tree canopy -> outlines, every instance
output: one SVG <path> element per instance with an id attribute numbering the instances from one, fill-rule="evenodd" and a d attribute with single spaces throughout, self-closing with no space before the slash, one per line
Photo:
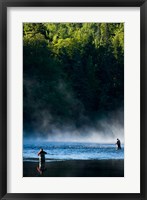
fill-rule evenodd
<path id="1" fill-rule="evenodd" d="M 124 23 L 24 23 L 23 26 L 23 107 L 24 131 L 28 132 L 37 130 L 41 132 L 45 132 L 50 131 L 55 125 L 59 127 L 67 126 L 73 124 L 76 128 L 86 125 L 92 126 L 97 120 L 103 116 L 124 106 Z"/>

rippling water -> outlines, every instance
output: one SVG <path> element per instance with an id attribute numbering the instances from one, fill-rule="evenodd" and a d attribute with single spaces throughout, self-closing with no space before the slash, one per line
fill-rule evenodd
<path id="1" fill-rule="evenodd" d="M 47 152 L 46 157 L 46 161 L 48 162 L 52 161 L 69 160 L 92 160 L 111 159 L 124 159 L 124 148 L 123 144 L 121 150 L 116 150 L 116 148 L 115 144 L 108 144 L 88 143 L 78 143 L 64 142 L 66 143 L 60 142 L 38 142 L 30 143 L 25 142 L 23 148 L 23 160 L 26 161 L 38 161 L 38 156 L 37 154 L 41 147 L 42 148 Z"/>

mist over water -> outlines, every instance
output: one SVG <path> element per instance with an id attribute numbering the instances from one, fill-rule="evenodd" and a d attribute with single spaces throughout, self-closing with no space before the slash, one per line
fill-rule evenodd
<path id="1" fill-rule="evenodd" d="M 42 148 L 47 152 L 46 159 L 47 162 L 66 160 L 95 160 L 124 159 L 124 127 L 123 112 L 120 110 L 112 113 L 106 116 L 108 117 L 103 117 L 96 122 L 90 125 L 90 124 L 84 125 L 77 128 L 74 123 L 70 125 L 65 123 L 64 126 L 59 127 L 55 124 L 49 124 L 45 123 L 43 128 L 40 132 L 36 130 L 33 132 L 28 134 L 24 132 L 23 161 L 29 161 L 38 162 L 38 158 L 37 154 L 40 148 Z M 116 141 L 118 137 L 121 141 L 122 149 L 117 151 L 116 150 Z"/>
<path id="2" fill-rule="evenodd" d="M 106 118 L 99 119 L 97 122 L 90 126 L 89 124 L 81 126 L 80 128 L 77 128 L 74 124 L 61 126 L 61 127 L 56 126 L 56 124 L 44 124 L 43 130 L 41 130 L 41 127 L 37 130 L 33 132 L 28 134 L 29 133 L 24 132 L 24 140 L 33 141 L 34 141 L 34 137 L 36 141 L 42 141 L 63 142 L 88 142 L 93 143 L 91 142 L 98 143 L 115 143 L 117 138 L 119 138 L 123 144 L 124 142 L 124 126 L 123 113 L 122 111 L 118 111 L 114 113 L 112 113 Z"/>

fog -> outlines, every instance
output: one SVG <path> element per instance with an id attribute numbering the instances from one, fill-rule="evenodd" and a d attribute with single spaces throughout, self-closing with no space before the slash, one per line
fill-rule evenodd
<path id="1" fill-rule="evenodd" d="M 115 143 L 117 138 L 119 138 L 123 144 L 124 142 L 124 123 L 123 112 L 121 108 L 120 110 L 113 112 L 109 113 L 106 117 L 104 116 L 97 120 L 92 123 L 87 123 L 87 126 L 85 123 L 84 125 L 77 128 L 77 127 L 74 123 L 70 124 L 65 124 L 61 126 L 57 124 L 50 124 L 48 119 L 44 118 L 42 126 L 41 125 L 37 131 L 37 129 L 33 132 L 30 133 L 24 132 L 24 139 L 28 141 L 34 141 L 35 137 L 35 141 L 39 141 L 58 142 L 81 142 L 102 143 Z"/>

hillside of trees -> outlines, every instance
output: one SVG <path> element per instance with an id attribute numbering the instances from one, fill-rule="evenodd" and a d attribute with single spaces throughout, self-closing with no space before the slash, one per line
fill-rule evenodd
<path id="1" fill-rule="evenodd" d="M 24 131 L 27 132 L 37 131 L 42 132 L 48 132 L 55 126 L 59 128 L 61 127 L 73 125 L 78 129 L 85 125 L 88 126 L 92 126 L 99 119 L 124 106 L 124 23 L 24 23 L 23 26 L 23 111 Z"/>

